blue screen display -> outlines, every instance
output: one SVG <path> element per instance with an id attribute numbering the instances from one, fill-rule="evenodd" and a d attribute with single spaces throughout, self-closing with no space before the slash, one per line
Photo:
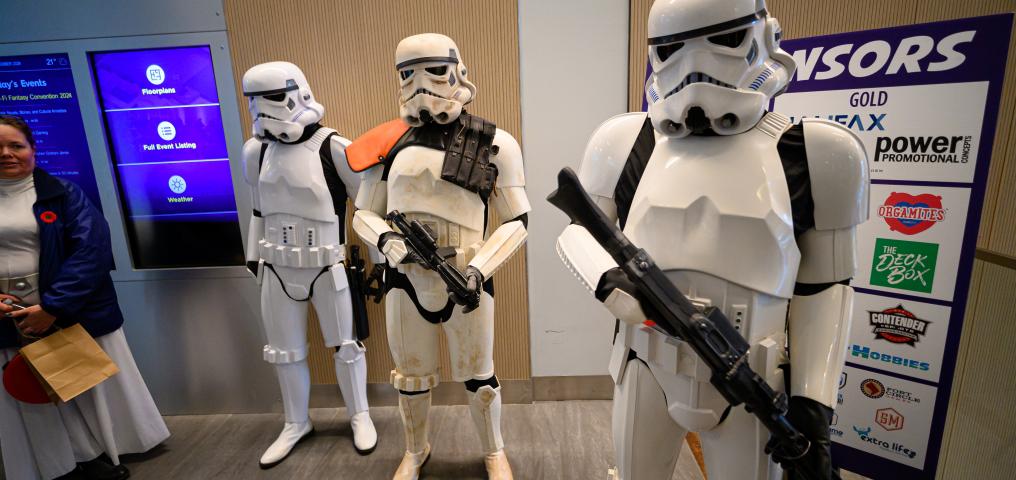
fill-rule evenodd
<path id="1" fill-rule="evenodd" d="M 212 60 L 208 46 L 90 53 L 99 103 L 104 116 L 107 139 L 115 171 L 135 268 L 167 268 L 242 265 L 243 257 L 237 212 Z"/>
<path id="2" fill-rule="evenodd" d="M 30 126 L 37 144 L 36 157 L 37 166 L 51 174 L 68 180 L 80 186 L 95 205 L 101 208 L 99 196 L 71 69 L 67 53 L 0 57 L 0 114 L 22 116 Z"/>

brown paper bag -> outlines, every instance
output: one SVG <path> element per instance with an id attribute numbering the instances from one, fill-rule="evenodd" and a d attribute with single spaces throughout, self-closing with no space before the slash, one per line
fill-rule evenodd
<path id="1" fill-rule="evenodd" d="M 97 385 L 108 378 L 119 372 L 118 368 L 96 342 L 79 323 L 60 330 L 21 349 L 21 353 L 38 376 L 51 399 L 66 402 Z"/>

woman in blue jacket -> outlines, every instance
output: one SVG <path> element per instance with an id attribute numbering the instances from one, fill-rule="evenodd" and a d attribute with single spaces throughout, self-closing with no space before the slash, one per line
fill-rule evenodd
<path id="1" fill-rule="evenodd" d="M 20 117 L 0 116 L 0 231 L 0 300 L 7 299 L 31 306 L 21 311 L 0 303 L 0 363 L 5 363 L 18 352 L 20 335 L 30 336 L 42 334 L 54 326 L 67 327 L 80 322 L 119 367 L 121 372 L 68 403 L 37 405 L 20 402 L 0 388 L 0 445 L 7 479 L 59 478 L 126 479 L 130 474 L 119 462 L 119 454 L 145 452 L 170 436 L 135 363 L 121 329 L 123 319 L 109 272 L 113 267 L 108 227 L 100 211 L 93 206 L 78 187 L 36 168 L 34 139 L 28 126 Z"/>

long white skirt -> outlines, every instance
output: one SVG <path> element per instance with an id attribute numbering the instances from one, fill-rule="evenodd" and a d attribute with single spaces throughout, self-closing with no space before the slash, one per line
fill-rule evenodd
<path id="1" fill-rule="evenodd" d="M 67 403 L 38 405 L 24 403 L 14 399 L 0 386 L 0 448 L 3 458 L 4 473 L 9 480 L 23 480 L 50 479 L 67 473 L 74 469 L 76 462 L 90 461 L 104 452 L 118 465 L 118 455 L 145 452 L 167 439 L 170 434 L 138 370 L 122 330 L 122 328 L 95 340 L 119 367 L 119 373 Z M 17 349 L 0 349 L 0 364 L 5 363 L 17 353 Z"/>

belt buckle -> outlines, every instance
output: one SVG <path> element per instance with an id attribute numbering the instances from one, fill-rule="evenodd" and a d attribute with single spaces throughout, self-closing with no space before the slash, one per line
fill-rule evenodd
<path id="1" fill-rule="evenodd" d="M 30 280 L 38 275 L 37 274 L 24 277 L 0 279 L 4 288 L 0 289 L 0 290 L 12 295 L 23 298 L 37 290 L 37 285 Z"/>

